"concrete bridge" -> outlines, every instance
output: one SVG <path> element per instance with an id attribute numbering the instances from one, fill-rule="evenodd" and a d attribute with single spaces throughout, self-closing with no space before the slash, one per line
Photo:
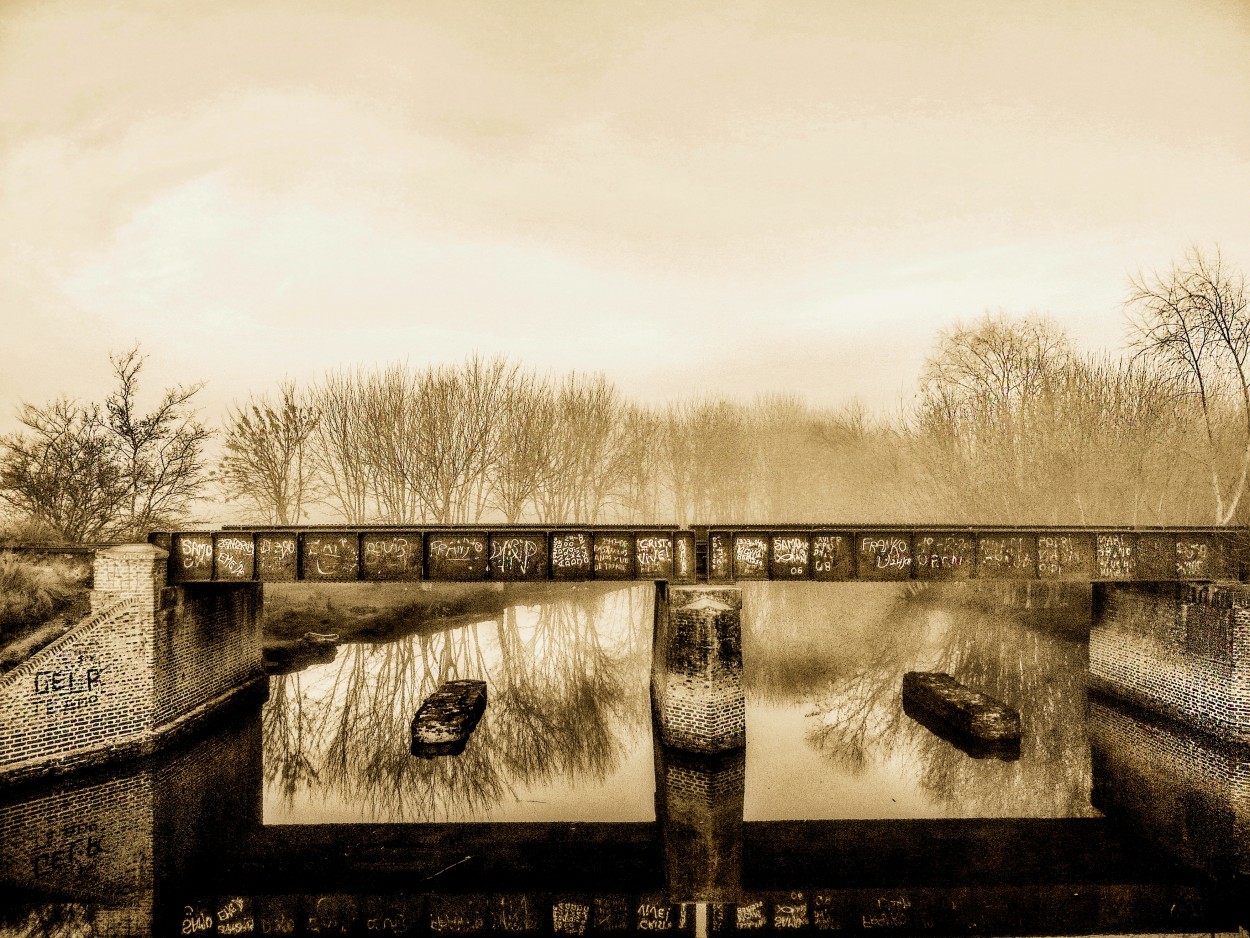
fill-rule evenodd
<path id="1" fill-rule="evenodd" d="M 700 582 L 725 583 L 750 580 L 873 581 L 982 579 L 1104 582 L 1237 580 L 1250 554 L 1250 532 L 1220 528 L 1046 527 L 861 525 L 554 526 L 478 526 L 242 528 L 152 533 L 149 541 L 170 553 L 169 582 L 388 581 L 492 581 L 666 580 L 677 584 Z"/>

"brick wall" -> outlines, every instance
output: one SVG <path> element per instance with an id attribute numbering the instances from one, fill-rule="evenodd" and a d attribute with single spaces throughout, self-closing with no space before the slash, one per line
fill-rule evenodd
<path id="1" fill-rule="evenodd" d="M 144 740 L 153 722 L 153 674 L 151 666 L 152 630 L 131 597 L 104 607 L 52 644 L 0 678 L 0 776 L 40 764 L 54 767 L 93 752 L 102 753 Z"/>
<path id="2" fill-rule="evenodd" d="M 96 552 L 91 616 L 0 679 L 0 782 L 52 773 L 150 750 L 168 735 L 202 715 L 262 673 L 259 584 L 195 584 L 170 588 L 165 587 L 166 553 L 149 545 L 126 545 Z"/>
<path id="3" fill-rule="evenodd" d="M 158 612 L 155 633 L 155 726 L 164 726 L 262 674 L 261 585 L 254 583 L 232 584 L 189 584 L 165 590 L 163 606 Z"/>
<path id="4" fill-rule="evenodd" d="M 1162 719 L 1151 719 L 1095 697 L 1090 700 L 1089 727 L 1093 769 L 1093 804 L 1104 812 L 1130 824 L 1149 840 L 1183 862 L 1223 878 L 1250 874 L 1250 747 L 1215 740 Z"/>
<path id="5" fill-rule="evenodd" d="M 742 680 L 741 634 L 741 589 L 724 587 L 657 587 L 657 595 L 652 678 L 652 694 L 664 744 L 695 752 L 713 753 L 745 745 L 745 704 Z"/>
<path id="6" fill-rule="evenodd" d="M 153 794 L 151 774 L 110 778 L 72 787 L 60 787 L 0 806 L 0 865 L 7 883 L 40 892 L 71 895 L 77 900 L 94 899 L 114 901 L 123 896 L 151 895 L 153 866 Z"/>
<path id="7" fill-rule="evenodd" d="M 1225 739 L 1250 742 L 1250 588 L 1202 586 L 1179 584 L 1128 585 L 1098 584 L 1095 596 L 1095 620 L 1090 633 L 1090 684 L 1094 688 Z"/>

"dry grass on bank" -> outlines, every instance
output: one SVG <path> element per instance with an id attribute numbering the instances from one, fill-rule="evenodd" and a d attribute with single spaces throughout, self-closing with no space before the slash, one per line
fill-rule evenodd
<path id="1" fill-rule="evenodd" d="M 0 554 L 0 671 L 7 670 L 56 637 L 89 611 L 88 564 L 49 558 L 33 559 L 10 554 Z"/>

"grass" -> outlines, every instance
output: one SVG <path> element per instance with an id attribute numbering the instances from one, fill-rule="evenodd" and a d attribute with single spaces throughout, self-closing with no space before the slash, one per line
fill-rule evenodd
<path id="1" fill-rule="evenodd" d="M 11 554 L 0 554 L 0 671 L 6 670 L 64 631 L 88 612 L 87 566 L 83 563 L 50 558 L 32 559 Z"/>

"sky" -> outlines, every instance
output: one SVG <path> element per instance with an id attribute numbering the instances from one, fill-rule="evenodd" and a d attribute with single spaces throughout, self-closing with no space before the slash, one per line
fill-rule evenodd
<path id="1" fill-rule="evenodd" d="M 993 310 L 1053 316 L 1084 350 L 1121 352 L 1125 343 L 1124 295 L 1133 272 L 1164 269 L 1190 245 L 1220 246 L 1227 260 L 1250 269 L 1250 2 L 1123 2 L 629 2 L 210 0 L 110 2 L 0 2 L 0 430 L 11 429 L 20 400 L 101 399 L 110 389 L 108 353 L 141 342 L 149 395 L 168 384 L 206 381 L 198 400 L 211 424 L 231 401 L 347 365 L 456 363 L 472 352 L 504 355 L 544 372 L 603 371 L 629 396 L 656 403 L 686 396 L 797 393 L 819 407 L 857 400 L 882 413 L 904 406 L 939 332 Z"/>

